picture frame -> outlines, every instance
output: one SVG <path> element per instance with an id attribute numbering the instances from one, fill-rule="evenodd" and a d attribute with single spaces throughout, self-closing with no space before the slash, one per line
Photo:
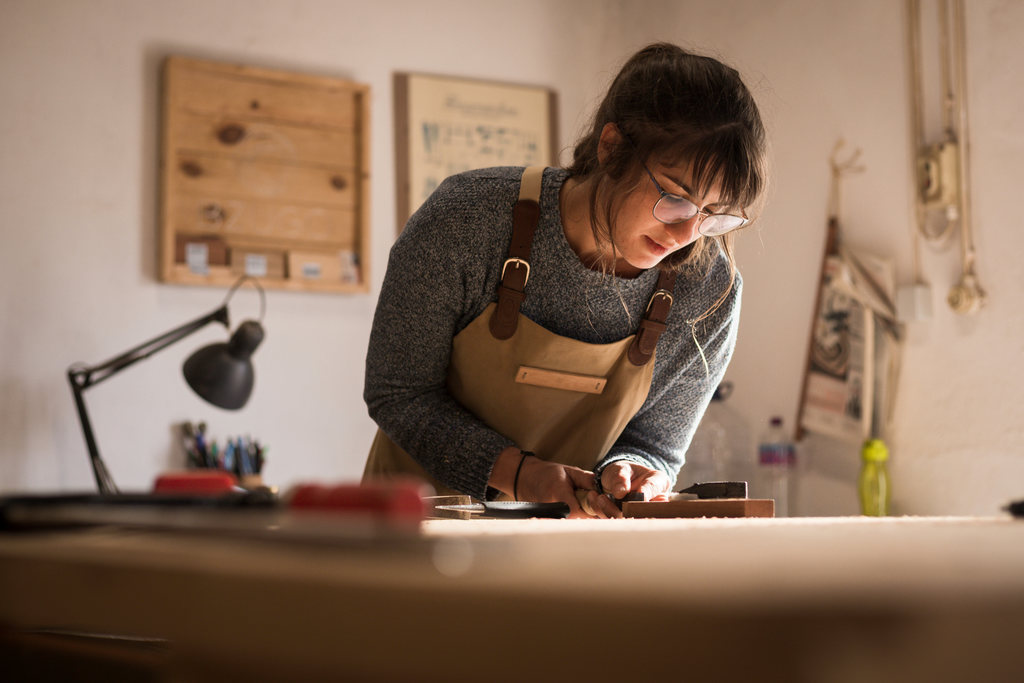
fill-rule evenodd
<path id="1" fill-rule="evenodd" d="M 558 154 L 557 94 L 547 87 L 419 73 L 399 72 L 394 75 L 395 144 L 396 148 L 396 229 L 400 233 L 408 219 L 446 177 L 468 170 L 498 166 L 525 166 L 556 163 Z"/>

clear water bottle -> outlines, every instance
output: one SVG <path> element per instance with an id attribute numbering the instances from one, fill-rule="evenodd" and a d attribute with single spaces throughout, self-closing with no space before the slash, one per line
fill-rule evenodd
<path id="1" fill-rule="evenodd" d="M 718 481 L 729 479 L 724 470 L 731 455 L 728 440 L 729 435 L 725 425 L 720 420 L 719 410 L 721 403 L 731 390 L 731 384 L 723 382 L 716 390 L 687 450 L 685 464 L 679 474 L 677 481 L 677 489 L 685 488 L 695 482 Z"/>
<path id="2" fill-rule="evenodd" d="M 859 477 L 858 486 L 862 514 L 869 516 L 885 516 L 889 515 L 890 492 L 889 477 L 886 463 L 888 459 L 888 450 L 884 442 L 878 439 L 872 439 L 865 442 L 862 449 L 862 465 Z"/>
<path id="3" fill-rule="evenodd" d="M 761 437 L 758 448 L 758 461 L 766 494 L 775 501 L 775 517 L 788 517 L 792 510 L 790 504 L 792 473 L 796 463 L 795 445 L 783 428 L 783 419 L 777 416 L 771 418 L 768 429 Z"/>

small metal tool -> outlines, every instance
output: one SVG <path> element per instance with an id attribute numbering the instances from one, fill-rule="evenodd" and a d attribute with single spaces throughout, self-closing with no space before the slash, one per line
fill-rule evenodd
<path id="1" fill-rule="evenodd" d="M 568 517 L 570 509 L 568 504 L 561 502 L 548 503 L 503 501 L 492 501 L 492 502 L 446 505 L 436 505 L 433 509 L 460 512 L 467 512 L 475 516 L 500 519 L 555 518 L 559 519 Z"/>
<path id="2" fill-rule="evenodd" d="M 714 482 L 696 483 L 687 488 L 680 490 L 679 493 L 686 494 L 694 494 L 700 499 L 712 499 L 735 498 L 744 499 L 748 498 L 748 485 L 746 481 L 724 481 L 722 482 Z"/>

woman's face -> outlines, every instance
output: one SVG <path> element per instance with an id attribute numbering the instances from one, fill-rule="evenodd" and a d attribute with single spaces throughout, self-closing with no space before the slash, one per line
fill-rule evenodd
<path id="1" fill-rule="evenodd" d="M 616 219 L 613 240 L 617 249 L 616 274 L 627 277 L 638 275 L 641 271 L 654 267 L 671 254 L 696 241 L 700 235 L 698 228 L 702 217 L 701 213 L 683 222 L 671 224 L 663 223 L 654 217 L 653 210 L 662 195 L 647 173 L 642 173 L 640 187 L 627 196 Z M 719 182 L 715 182 L 704 196 L 696 196 L 689 167 L 668 167 L 652 161 L 648 166 L 651 174 L 665 192 L 686 197 L 707 213 L 717 213 L 727 209 L 718 203 L 721 191 Z"/>

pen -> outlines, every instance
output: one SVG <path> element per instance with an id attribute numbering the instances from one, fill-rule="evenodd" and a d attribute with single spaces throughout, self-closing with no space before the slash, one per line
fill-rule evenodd
<path id="1" fill-rule="evenodd" d="M 210 462 L 204 438 L 201 432 L 197 432 L 194 437 L 196 450 L 199 455 L 204 467 L 210 467 Z"/>
<path id="2" fill-rule="evenodd" d="M 233 442 L 228 438 L 223 457 L 224 462 L 223 466 L 226 471 L 231 472 L 234 470 L 235 462 L 235 447 Z"/>
<path id="3" fill-rule="evenodd" d="M 235 472 L 240 476 L 246 474 L 247 467 L 246 458 L 246 450 L 242 437 L 238 437 L 236 447 L 236 465 Z"/>
<path id="4" fill-rule="evenodd" d="M 247 437 L 247 474 L 252 474 L 256 473 L 256 464 L 258 449 L 256 443 L 249 437 Z"/>

